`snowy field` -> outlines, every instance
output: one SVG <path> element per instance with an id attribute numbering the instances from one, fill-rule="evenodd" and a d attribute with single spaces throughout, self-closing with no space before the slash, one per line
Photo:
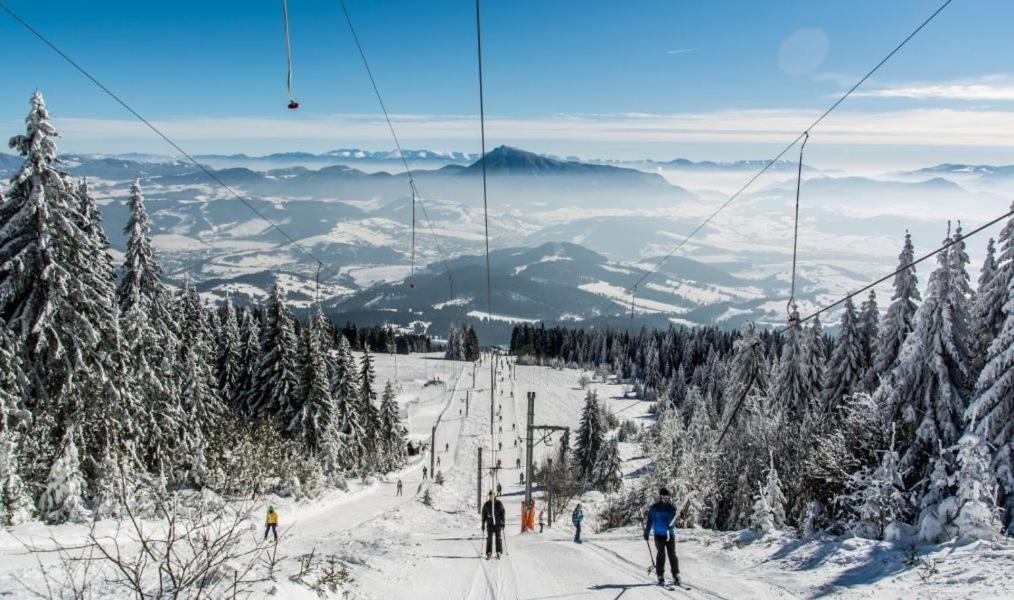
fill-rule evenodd
<path id="1" fill-rule="evenodd" d="M 536 392 L 535 424 L 576 427 L 586 393 L 577 383 L 583 372 L 532 366 L 500 369 L 491 408 L 489 357 L 480 365 L 446 361 L 434 354 L 405 356 L 376 355 L 377 384 L 393 381 L 413 440 L 428 440 L 435 423 L 437 456 L 444 486 L 422 479 L 423 464 L 429 465 L 430 455 L 413 457 L 408 467 L 383 479 L 351 483 L 348 491 L 334 491 L 308 502 L 279 497 L 259 497 L 245 527 L 250 530 L 242 543 L 255 545 L 260 536 L 263 507 L 270 502 L 279 507 L 281 537 L 273 570 L 258 564 L 260 579 L 244 597 L 275 598 L 467 599 L 638 598 L 742 599 L 757 598 L 1006 598 L 1014 566 L 1014 548 L 1009 542 L 908 548 L 853 538 L 819 538 L 803 542 L 787 532 L 757 539 L 747 532 L 680 531 L 677 549 L 686 588 L 668 592 L 655 586 L 647 571 L 649 553 L 636 526 L 600 532 L 595 512 L 602 506 L 602 494 L 590 493 L 581 498 L 587 509 L 584 544 L 575 544 L 567 512 L 541 534 L 519 533 L 522 488 L 515 460 L 522 458 L 526 392 Z M 51 547 L 53 538 L 67 545 L 85 540 L 89 529 L 79 525 L 45 526 L 31 522 L 0 533 L 0 597 L 31 598 L 33 589 L 47 597 L 39 565 L 55 565 L 56 555 L 26 552 L 26 546 Z M 507 515 L 506 556 L 501 560 L 483 561 L 476 481 L 478 448 L 482 448 L 485 466 L 494 461 L 491 445 L 503 443 L 501 480 Z M 594 383 L 589 385 L 619 418 L 647 424 L 647 403 L 624 399 L 621 385 Z M 311 589 L 304 566 L 312 553 L 347 571 L 347 578 L 333 588 Z M 626 486 L 633 485 L 644 462 L 637 445 L 621 444 Z M 108 590 L 95 575 L 95 598 L 128 597 Z M 96 525 L 103 536 L 116 535 L 112 521 Z M 539 445 L 535 460 L 557 451 L 556 446 Z M 396 495 L 395 480 L 404 481 L 404 495 Z M 428 488 L 432 507 L 421 501 Z"/>

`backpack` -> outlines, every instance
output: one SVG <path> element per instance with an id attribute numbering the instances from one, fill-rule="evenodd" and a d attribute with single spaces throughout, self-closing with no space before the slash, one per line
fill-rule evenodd
<path id="1" fill-rule="evenodd" d="M 583 511 L 575 510 L 572 514 L 572 522 L 576 525 L 580 524 L 583 519 Z"/>

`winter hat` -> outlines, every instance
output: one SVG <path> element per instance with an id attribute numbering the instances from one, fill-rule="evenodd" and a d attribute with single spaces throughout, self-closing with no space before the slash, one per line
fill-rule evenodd
<path id="1" fill-rule="evenodd" d="M 493 490 L 489 490 L 488 495 L 490 497 L 494 496 L 494 494 Z"/>
<path id="2" fill-rule="evenodd" d="M 660 497 L 661 496 L 671 496 L 671 495 L 668 489 L 664 487 L 662 487 L 659 492 Z"/>

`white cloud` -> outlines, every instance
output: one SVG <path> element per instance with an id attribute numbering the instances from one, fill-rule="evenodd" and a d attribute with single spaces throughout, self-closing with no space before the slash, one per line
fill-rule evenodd
<path id="1" fill-rule="evenodd" d="M 665 54 L 673 55 L 682 54 L 696 51 L 700 49 L 695 47 L 693 48 L 685 48 L 669 50 Z"/>
<path id="2" fill-rule="evenodd" d="M 1014 101 L 1014 78 L 1002 75 L 992 75 L 975 79 L 945 82 L 897 84 L 867 91 L 856 92 L 853 96 L 866 97 L 921 99 L 942 99 L 972 101 Z"/>
<path id="3" fill-rule="evenodd" d="M 666 143 L 692 142 L 733 143 L 784 143 L 793 138 L 816 118 L 818 112 L 783 109 L 737 110 L 666 114 L 633 113 L 596 115 L 576 114 L 526 118 L 490 117 L 487 121 L 487 136 L 495 140 L 557 140 L 587 142 Z M 813 132 L 814 139 L 827 144 L 853 144 L 935 146 L 1014 146 L 1014 111 L 930 108 L 874 112 L 836 111 Z M 342 140 L 389 142 L 390 134 L 381 115 L 337 115 L 318 118 L 282 119 L 266 118 L 202 118 L 154 121 L 155 125 L 180 142 L 192 141 L 251 140 L 278 141 L 327 140 L 339 145 Z M 403 141 L 424 140 L 466 145 L 478 138 L 478 120 L 472 115 L 392 115 L 399 136 Z M 125 140 L 149 140 L 153 135 L 143 124 L 128 120 L 65 118 L 56 121 L 65 139 Z"/>

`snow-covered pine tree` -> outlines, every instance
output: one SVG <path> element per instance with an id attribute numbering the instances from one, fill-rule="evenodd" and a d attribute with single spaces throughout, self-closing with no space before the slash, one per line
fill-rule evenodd
<path id="1" fill-rule="evenodd" d="M 362 417 L 366 455 L 364 456 L 365 462 L 360 465 L 362 469 L 369 469 L 376 468 L 381 458 L 381 431 L 380 412 L 377 403 L 377 394 L 375 390 L 375 383 L 376 377 L 369 345 L 364 345 L 359 374 L 359 390 L 360 394 L 357 409 Z"/>
<path id="2" fill-rule="evenodd" d="M 20 474 L 19 455 L 20 427 L 30 414 L 22 408 L 24 401 L 24 394 L 28 384 L 20 363 L 20 353 L 10 332 L 0 322 L 0 525 L 13 525 L 26 520 L 30 514 L 31 501 Z"/>
<path id="3" fill-rule="evenodd" d="M 110 244 L 102 226 L 102 215 L 95 200 L 90 194 L 86 178 L 82 178 L 77 189 L 77 195 L 80 201 L 80 212 L 82 220 L 80 224 L 82 229 L 94 242 L 94 248 L 93 259 L 98 263 L 104 263 L 103 271 L 110 274 L 114 274 L 113 260 L 109 252 Z"/>
<path id="4" fill-rule="evenodd" d="M 61 449 L 50 470 L 46 486 L 39 499 L 38 506 L 41 515 L 48 524 L 59 524 L 67 522 L 84 522 L 88 515 L 83 503 L 83 495 L 85 484 L 80 468 L 80 460 L 77 445 L 75 441 L 76 433 L 74 427 L 69 427 L 66 431 Z"/>
<path id="5" fill-rule="evenodd" d="M 622 462 L 616 437 L 614 437 L 604 443 L 597 457 L 591 472 L 590 481 L 595 488 L 607 493 L 619 490 L 622 484 Z"/>
<path id="6" fill-rule="evenodd" d="M 948 533 L 957 537 L 960 542 L 994 539 L 1001 532 L 1001 526 L 996 499 L 997 491 L 996 480 L 993 473 L 991 452 L 985 440 L 970 432 L 963 435 L 959 441 L 957 454 L 958 470 L 955 478 L 957 487 L 954 496 L 944 502 L 951 506 L 943 507 L 940 512 L 954 515 Z"/>
<path id="7" fill-rule="evenodd" d="M 461 345 L 460 339 L 460 332 L 457 326 L 452 324 L 449 331 L 446 350 L 445 351 L 445 359 L 450 360 L 459 360 L 459 353 Z"/>
<path id="8" fill-rule="evenodd" d="M 879 379 L 873 368 L 877 347 L 880 324 L 880 317 L 875 290 L 870 290 L 866 300 L 862 303 L 858 316 L 858 331 L 863 353 L 863 365 L 864 373 L 861 387 L 863 391 L 872 392 L 876 387 Z"/>
<path id="9" fill-rule="evenodd" d="M 103 239 L 83 227 L 82 202 L 67 174 L 59 172 L 55 141 L 58 133 L 51 123 L 42 95 L 37 91 L 31 99 L 25 134 L 13 137 L 9 143 L 25 160 L 11 180 L 7 199 L 0 207 L 0 307 L 0 321 L 4 321 L 22 350 L 28 383 L 29 410 L 47 415 L 46 419 L 34 419 L 29 435 L 42 455 L 26 456 L 25 464 L 34 483 L 41 483 L 72 418 L 87 419 L 85 432 L 86 450 L 118 444 L 128 436 L 118 436 L 116 431 L 132 427 L 130 404 L 134 401 L 127 367 L 120 363 L 122 355 L 110 260 L 95 260 L 104 255 Z"/>
<path id="10" fill-rule="evenodd" d="M 885 532 L 891 523 L 904 518 L 910 509 L 906 502 L 904 491 L 904 483 L 898 466 L 899 458 L 892 441 L 891 447 L 883 452 L 878 466 L 872 470 L 865 468 L 851 475 L 849 486 L 852 492 L 841 499 L 841 503 L 852 509 L 852 515 L 848 524 L 849 530 L 858 537 L 877 540 L 884 538 Z"/>
<path id="11" fill-rule="evenodd" d="M 750 528 L 754 531 L 762 534 L 774 531 L 777 529 L 772 509 L 768 503 L 763 484 L 758 482 L 757 487 L 758 493 L 754 495 L 753 511 L 750 518 Z"/>
<path id="12" fill-rule="evenodd" d="M 915 267 L 911 266 L 899 272 L 895 277 L 893 284 L 894 290 L 891 302 L 881 323 L 878 345 L 873 364 L 873 371 L 881 377 L 887 376 L 895 367 L 904 342 L 914 327 L 915 314 L 921 299 Z M 902 251 L 899 256 L 899 268 L 909 265 L 914 261 L 914 250 L 910 233 L 906 231 L 905 239 Z"/>
<path id="13" fill-rule="evenodd" d="M 899 435 L 901 454 L 900 466 L 912 495 L 911 502 L 921 509 L 921 519 L 934 512 L 933 504 L 949 495 L 946 482 L 950 475 L 951 461 L 942 454 L 956 443 L 964 427 L 964 413 L 970 396 L 967 301 L 961 283 L 965 275 L 955 268 L 961 262 L 947 251 L 938 254 L 938 268 L 930 275 L 925 300 L 916 313 L 913 331 L 906 340 L 891 378 L 887 408 L 893 414 Z"/>
<path id="14" fill-rule="evenodd" d="M 465 345 L 466 349 L 466 353 L 464 360 L 476 362 L 480 357 L 481 351 L 477 334 L 473 326 L 469 325 L 466 335 L 466 341 Z"/>
<path id="15" fill-rule="evenodd" d="M 381 467 L 384 473 L 403 467 L 407 459 L 406 443 L 398 405 L 392 384 L 389 380 L 385 386 L 381 399 L 380 410 L 381 430 L 382 434 L 381 441 L 381 446 L 383 450 Z"/>
<path id="16" fill-rule="evenodd" d="M 985 364 L 979 375 L 973 400 L 966 411 L 966 419 L 976 435 L 990 445 L 994 452 L 992 471 L 999 484 L 998 505 L 1005 510 L 1004 521 L 1009 533 L 1014 522 L 1014 278 L 1010 278 L 1003 301 L 1004 325 L 990 343 Z"/>
<path id="17" fill-rule="evenodd" d="M 230 406 L 239 407 L 242 380 L 244 376 L 242 368 L 242 356 L 243 346 L 237 313 L 228 294 L 220 309 L 220 333 L 217 343 L 217 350 L 216 371 L 218 388 L 221 396 Z"/>
<path id="18" fill-rule="evenodd" d="M 343 335 L 339 334 L 331 380 L 331 394 L 337 410 L 339 421 L 339 430 L 341 438 L 341 466 L 347 470 L 357 469 L 367 456 L 366 423 L 364 413 L 359 409 L 361 396 L 356 362 L 349 343 Z"/>
<path id="19" fill-rule="evenodd" d="M 865 353 L 860 323 L 856 314 L 855 306 L 850 297 L 845 301 L 841 316 L 838 336 L 825 372 L 821 401 L 823 413 L 827 415 L 833 414 L 846 397 L 861 390 L 863 377 L 865 373 L 864 361 Z"/>
<path id="20" fill-rule="evenodd" d="M 297 343 L 293 319 L 285 302 L 284 293 L 276 280 L 266 306 L 264 323 L 260 333 L 262 348 L 258 365 L 256 395 L 250 408 L 255 416 L 262 419 L 267 419 L 284 427 L 298 411 L 298 396 Z"/>
<path id="21" fill-rule="evenodd" d="M 763 492 L 767 506 L 769 506 L 771 511 L 773 523 L 777 529 L 782 529 L 785 525 L 785 509 L 786 499 L 782 491 L 782 484 L 774 464 L 773 452 L 769 456 L 769 467 L 767 471 Z"/>
<path id="22" fill-rule="evenodd" d="M 995 313 L 990 304 L 999 301 L 1002 305 L 1002 300 L 990 292 L 990 286 L 998 271 L 994 238 L 989 238 L 987 246 L 987 251 L 979 274 L 977 290 L 970 309 L 972 334 L 970 348 L 973 374 L 977 377 L 987 359 L 988 350 L 992 340 L 999 332 L 989 320 L 990 315 Z"/>
<path id="23" fill-rule="evenodd" d="M 323 449 L 331 450 L 332 438 L 337 438 L 338 418 L 330 388 L 330 372 L 328 358 L 323 351 L 325 332 L 320 328 L 321 319 L 316 315 L 321 311 L 318 303 L 312 309 L 314 314 L 302 331 L 300 349 L 300 379 L 299 394 L 301 398 L 299 409 L 287 424 L 288 433 L 302 440 L 307 450 L 318 456 Z M 336 465 L 332 464 L 329 468 L 334 469 Z M 332 457 L 336 463 L 337 455 Z"/>
<path id="24" fill-rule="evenodd" d="M 738 399 L 742 395 L 744 386 L 750 385 L 747 395 L 764 394 L 768 388 L 767 373 L 767 363 L 763 344 L 756 330 L 756 326 L 752 321 L 744 326 L 741 338 L 734 343 L 734 355 L 732 361 L 732 375 L 730 381 L 732 388 L 728 393 L 729 398 Z"/>
<path id="25" fill-rule="evenodd" d="M 952 268 L 955 272 L 955 283 L 958 289 L 968 302 L 972 299 L 974 292 L 971 286 L 968 268 L 970 261 L 963 235 L 961 222 L 959 219 L 954 235 L 954 239 L 958 242 L 949 250 L 948 254 L 952 261 Z"/>
<path id="26" fill-rule="evenodd" d="M 807 408 L 808 412 L 814 410 L 816 402 L 822 387 L 827 358 L 827 346 L 819 316 L 814 316 L 809 327 L 806 331 L 805 352 L 805 381 L 806 397 L 810 400 L 810 404 Z"/>
<path id="27" fill-rule="evenodd" d="M 586 395 L 585 404 L 577 431 L 573 453 L 574 463 L 582 480 L 586 482 L 591 480 L 592 472 L 603 445 L 605 434 L 601 410 L 595 391 L 589 390 Z"/>
<path id="28" fill-rule="evenodd" d="M 805 342 L 797 306 L 793 303 L 783 341 L 781 358 L 771 392 L 772 398 L 781 404 L 789 414 L 800 415 L 804 414 L 809 404 L 809 391 L 807 386 L 806 373 L 807 366 L 805 362 L 806 354 L 804 346 Z"/>
<path id="29" fill-rule="evenodd" d="M 998 238 L 999 247 L 995 273 L 986 285 L 978 290 L 976 302 L 979 309 L 976 315 L 980 331 L 984 332 L 984 337 L 991 340 L 999 334 L 1004 325 L 1006 317 L 1004 309 L 1007 292 L 1011 279 L 1014 279 L 1014 216 L 1003 227 Z M 1010 207 L 1014 211 L 1014 201 Z"/>
<path id="30" fill-rule="evenodd" d="M 260 338 L 260 322 L 253 307 L 247 307 L 242 314 L 240 333 L 242 341 L 240 352 L 239 373 L 237 377 L 237 392 L 236 403 L 240 414 L 249 417 L 254 417 L 254 407 L 256 403 L 258 385 L 257 380 L 261 350 L 262 346 Z"/>

